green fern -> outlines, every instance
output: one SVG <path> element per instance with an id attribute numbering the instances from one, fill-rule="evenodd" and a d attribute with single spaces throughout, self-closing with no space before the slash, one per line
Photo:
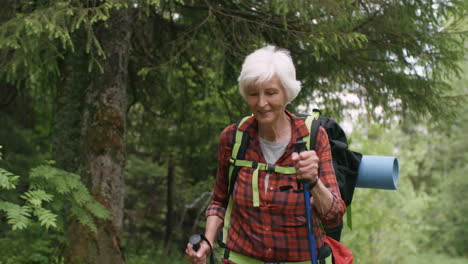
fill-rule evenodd
<path id="1" fill-rule="evenodd" d="M 46 165 L 42 165 L 32 169 L 29 176 L 30 184 L 30 189 L 24 193 L 18 195 L 26 202 L 23 206 L 6 201 L 0 200 L 0 211 L 4 211 L 8 222 L 11 225 L 13 230 L 26 228 L 31 222 L 33 218 L 37 218 L 38 222 L 47 229 L 51 227 L 57 228 L 57 215 L 48 209 L 44 208 L 44 203 L 48 203 L 56 210 L 60 210 L 65 206 L 71 208 L 71 215 L 77 218 L 79 222 L 88 227 L 94 232 L 98 232 L 95 222 L 95 218 L 100 219 L 110 219 L 110 212 L 92 196 L 86 186 L 82 183 L 79 175 L 62 170 L 51 166 L 54 162 L 50 162 Z M 10 190 L 15 188 L 19 181 L 19 176 L 0 168 L 0 189 Z M 0 161 L 3 155 L 0 151 Z"/>
<path id="2" fill-rule="evenodd" d="M 42 201 L 46 201 L 47 202 L 52 201 L 53 196 L 49 194 L 48 195 L 45 191 L 38 189 L 40 190 L 36 190 L 28 191 L 22 195 L 20 197 L 26 200 L 28 204 L 29 204 L 33 207 L 39 207 L 42 205 Z"/>
<path id="3" fill-rule="evenodd" d="M 6 214 L 8 224 L 10 224 L 11 225 L 13 230 L 22 229 L 26 228 L 30 223 L 31 212 L 31 208 L 27 206 L 20 206 L 16 204 L 10 203 L 11 202 L 0 201 L 0 210 L 4 211 Z"/>
<path id="4" fill-rule="evenodd" d="M 72 173 L 47 165 L 42 165 L 31 170 L 30 175 L 31 186 L 34 188 L 43 189 L 50 193 L 54 194 L 59 200 L 66 203 L 71 206 L 71 214 L 78 219 L 79 222 L 88 227 L 94 232 L 97 232 L 94 217 L 100 219 L 109 219 L 110 214 L 104 206 L 95 200 L 95 199 L 90 193 L 87 187 L 82 183 L 79 175 Z"/>
<path id="5" fill-rule="evenodd" d="M 12 173 L 0 168 L 0 189 L 4 189 L 8 190 L 15 189 L 19 179 L 19 176 L 15 175 Z"/>
<path id="6" fill-rule="evenodd" d="M 83 185 L 80 180 L 80 176 L 76 174 L 67 172 L 53 167 L 49 165 L 42 165 L 32 169 L 30 173 L 31 186 L 39 188 L 43 188 L 47 186 L 51 187 L 53 189 L 60 194 L 64 194 L 69 193 L 73 190 Z"/>
<path id="7" fill-rule="evenodd" d="M 12 173 L 4 169 L 0 168 L 0 189 L 3 189 L 10 190 L 15 188 L 17 183 L 19 179 L 19 176 L 15 175 Z M 3 155 L 1 151 L 0 151 L 0 160 L 4 159 L 3 158 Z M 0 150 L 2 149 L 2 146 L 0 144 Z"/>
<path id="8" fill-rule="evenodd" d="M 80 207 L 79 207 L 76 206 L 71 208 L 71 212 L 72 216 L 76 217 L 77 220 L 82 224 L 88 227 L 93 231 L 91 232 L 97 233 L 97 227 L 96 227 L 94 219 L 91 217 L 87 211 Z"/>
<path id="9" fill-rule="evenodd" d="M 108 210 L 101 204 L 95 201 L 92 202 L 85 205 L 89 212 L 91 212 L 96 218 L 103 219 L 108 219 L 110 218 L 110 214 Z"/>
<path id="10" fill-rule="evenodd" d="M 47 229 L 52 226 L 52 227 L 56 228 L 57 226 L 56 221 L 57 215 L 46 209 L 39 207 L 34 210 L 33 213 L 38 219 L 41 225 L 46 227 Z"/>
<path id="11" fill-rule="evenodd" d="M 41 190 L 36 190 L 32 191 L 28 191 L 20 197 L 26 200 L 26 205 L 21 206 L 13 203 L 4 201 L 0 201 L 0 210 L 5 212 L 7 218 L 7 222 L 11 225 L 13 230 L 18 230 L 26 228 L 31 222 L 32 216 L 36 216 L 40 222 L 41 226 L 45 226 L 47 229 L 52 226 L 53 227 L 57 227 L 56 222 L 57 215 L 46 209 L 41 207 L 43 201 L 51 201 L 53 196 L 48 194 Z"/>
<path id="12" fill-rule="evenodd" d="M 30 208 L 33 213 L 33 215 L 37 217 L 41 225 L 46 227 L 47 230 L 50 227 L 57 227 L 56 222 L 57 215 L 53 214 L 51 211 L 41 207 L 43 201 L 48 202 L 52 201 L 53 196 L 49 194 L 42 190 L 31 190 L 33 191 L 28 191 L 22 195 L 20 197 L 26 200 L 27 205 L 25 206 Z"/>

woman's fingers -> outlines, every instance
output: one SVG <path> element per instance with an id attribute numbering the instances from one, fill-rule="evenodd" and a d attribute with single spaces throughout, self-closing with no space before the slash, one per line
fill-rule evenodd
<path id="1" fill-rule="evenodd" d="M 295 152 L 293 152 L 291 156 L 292 161 L 296 163 L 299 159 L 300 158 L 299 153 Z"/>
<path id="2" fill-rule="evenodd" d="M 190 243 L 188 243 L 185 252 L 188 259 L 191 264 L 205 264 L 206 262 L 206 257 L 209 252 L 210 249 L 207 243 L 203 241 L 200 245 L 200 247 L 197 252 L 193 249 L 193 245 Z"/>
<path id="3" fill-rule="evenodd" d="M 316 155 L 315 151 L 304 151 L 306 152 L 297 153 L 293 153 L 292 155 L 292 159 L 295 163 L 296 172 L 298 176 L 299 179 L 302 179 L 313 180 L 318 176 L 319 160 L 318 156 Z"/>

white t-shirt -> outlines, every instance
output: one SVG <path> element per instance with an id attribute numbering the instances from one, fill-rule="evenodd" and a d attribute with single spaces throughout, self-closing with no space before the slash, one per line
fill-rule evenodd
<path id="1" fill-rule="evenodd" d="M 261 137 L 259 137 L 260 144 L 262 151 L 263 154 L 267 163 L 271 164 L 275 164 L 278 159 L 283 155 L 289 142 L 289 140 L 280 142 L 274 142 L 266 140 Z M 265 179 L 265 193 L 267 192 L 268 184 L 269 180 L 270 172 L 267 172 Z"/>

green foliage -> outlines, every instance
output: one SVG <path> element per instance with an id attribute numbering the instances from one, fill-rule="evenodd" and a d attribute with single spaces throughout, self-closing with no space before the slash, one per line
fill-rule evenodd
<path id="1" fill-rule="evenodd" d="M 46 193 L 42 190 L 37 190 L 33 191 L 29 191 L 20 196 L 26 201 L 26 205 L 20 206 L 10 202 L 0 201 L 0 210 L 3 210 L 6 214 L 8 222 L 12 227 L 13 230 L 26 228 L 30 224 L 30 220 L 31 216 L 35 216 L 39 221 L 41 225 L 47 228 L 51 227 L 56 227 L 56 218 L 57 216 L 50 211 L 42 207 L 42 202 L 44 201 L 48 202 L 52 200 L 52 196 Z"/>
<path id="2" fill-rule="evenodd" d="M 67 172 L 53 167 L 49 165 L 42 165 L 31 170 L 30 177 L 30 189 L 19 195 L 25 202 L 25 205 L 21 206 L 11 202 L 0 200 L 0 210 L 5 212 L 7 219 L 13 230 L 26 228 L 31 222 L 31 217 L 36 217 L 41 225 L 47 228 L 52 227 L 57 227 L 57 215 L 50 210 L 45 208 L 43 202 L 47 202 L 52 203 L 51 208 L 70 207 L 71 215 L 75 216 L 81 223 L 90 228 L 93 232 L 97 232 L 93 217 L 101 219 L 109 219 L 109 212 L 100 203 L 95 200 L 86 187 L 81 181 L 79 175 Z M 19 177 L 3 169 L 0 169 L 1 188 L 6 189 L 14 189 L 18 181 Z"/>
<path id="3" fill-rule="evenodd" d="M 56 227 L 56 215 L 50 211 L 42 207 L 42 202 L 50 202 L 53 197 L 42 190 L 30 190 L 19 196 L 25 201 L 25 205 L 21 206 L 11 202 L 0 200 L 0 211 L 2 211 L 6 214 L 7 222 L 11 225 L 13 230 L 26 228 L 30 224 L 32 215 L 33 216 L 37 217 L 41 225 L 47 228 L 51 226 Z M 20 177 L 0 168 L 0 190 L 4 189 L 8 190 L 15 189 Z M 0 151 L 0 161 L 2 157 L 2 155 Z"/>
<path id="4" fill-rule="evenodd" d="M 79 176 L 53 167 L 49 165 L 42 165 L 32 169 L 29 176 L 29 189 L 23 192 L 14 188 L 20 183 L 19 177 L 1 168 L 0 172 L 6 179 L 0 188 L 0 212 L 4 213 L 8 224 L 11 226 L 11 230 L 2 229 L 2 236 L 0 240 L 0 263 L 64 263 L 61 251 L 65 243 L 65 228 L 64 224 L 71 216 L 75 217 L 84 225 L 90 228 L 93 232 L 97 232 L 95 219 L 109 219 L 109 211 L 95 200 L 86 187 L 81 181 Z M 3 195 L 7 191 L 11 193 L 8 197 L 18 197 L 10 201 L 4 200 Z M 23 201 L 21 203 L 14 200 Z"/>
<path id="5" fill-rule="evenodd" d="M 423 181 L 427 184 L 423 186 L 431 195 L 431 201 L 430 205 L 424 213 L 429 216 L 428 221 L 432 227 L 429 233 L 434 239 L 424 245 L 428 248 L 447 255 L 458 256 L 466 256 L 468 253 L 468 232 L 466 228 L 468 221 L 466 217 L 468 214 L 468 202 L 464 194 L 468 186 L 468 180 L 466 176 L 466 172 L 468 168 L 468 144 L 466 141 L 466 129 L 468 129 L 468 115 L 466 115 L 467 108 L 466 104 L 460 110 L 460 114 L 454 122 L 449 122 L 441 126 L 429 126 L 429 132 L 421 137 L 428 142 L 432 143 L 427 148 L 427 157 L 419 162 L 420 170 L 421 174 L 414 181 Z M 465 84 L 458 87 L 461 93 L 466 93 L 468 90 L 465 77 Z"/>
<path id="6" fill-rule="evenodd" d="M 203 73 L 208 71 L 220 81 L 213 88 L 221 91 L 235 84 L 237 69 L 247 52 L 266 43 L 273 43 L 290 49 L 297 58 L 298 77 L 304 81 L 304 91 L 296 103 L 309 101 L 318 97 L 323 101 L 318 104 L 340 114 L 341 110 L 352 106 L 329 94 L 346 93 L 358 95 L 369 108 L 381 107 L 385 110 L 380 118 L 388 119 L 393 115 L 410 115 L 418 117 L 431 114 L 436 118 L 451 114 L 459 101 L 444 96 L 452 90 L 444 78 L 449 75 L 460 74 L 460 69 L 456 63 L 463 56 L 463 39 L 467 35 L 455 29 L 468 10 L 465 1 L 454 0 L 437 3 L 418 1 L 391 2 L 369 1 L 352 2 L 304 0 L 296 1 L 266 1 L 260 2 L 230 1 L 217 5 L 207 2 L 195 4 L 189 1 L 138 1 L 138 5 L 130 5 L 128 1 L 120 0 L 98 2 L 78 1 L 31 2 L 23 4 L 20 8 L 8 7 L 9 12 L 5 12 L 0 32 L 0 57 L 5 58 L 1 72 L 9 82 L 16 83 L 24 79 L 29 87 L 37 87 L 43 91 L 50 87 L 55 87 L 64 73 L 61 63 L 67 53 L 76 51 L 77 29 L 83 29 L 89 72 L 96 66 L 103 71 L 98 59 L 106 57 L 95 31 L 96 26 L 107 21 L 114 10 L 125 8 L 134 9 L 139 12 L 135 24 L 135 38 L 132 42 L 136 48 L 132 51 L 133 77 L 138 83 L 140 77 L 148 77 L 150 82 L 176 92 L 183 91 L 185 86 L 177 83 L 177 73 L 202 73 L 199 78 L 184 76 L 192 87 L 200 91 L 209 86 L 209 78 Z M 151 77 L 151 70 L 160 76 Z M 389 96 L 378 96 L 383 93 Z"/>
<path id="7" fill-rule="evenodd" d="M 10 189 L 14 189 L 19 179 L 19 176 L 13 174 L 5 170 L 0 168 L 0 188 L 9 190 Z"/>
<path id="8" fill-rule="evenodd" d="M 55 241 L 64 240 L 61 235 L 50 232 L 50 230 L 46 230 L 37 223 L 31 223 L 27 228 L 22 230 L 8 231 L 3 233 L 0 239 L 0 263 L 5 264 L 26 264 L 30 263 L 45 264 L 53 263 L 55 264 L 64 263 L 59 255 L 60 248 Z"/>
<path id="9" fill-rule="evenodd" d="M 424 254 L 413 256 L 408 257 L 405 261 L 401 262 L 404 264 L 435 264 L 439 263 L 450 264 L 468 264 L 468 259 L 465 257 L 461 257 L 455 258 L 447 255 L 429 254 L 431 253 L 427 254 Z"/>
<path id="10" fill-rule="evenodd" d="M 13 226 L 11 227 L 15 230 L 16 229 L 22 229 L 27 227 L 27 226 L 30 222 L 30 218 L 31 214 L 30 212 L 30 208 L 26 207 L 24 207 L 11 203 L 2 201 L 1 203 L 0 201 L 0 210 L 4 211 L 7 215 L 8 223 Z"/>
<path id="11" fill-rule="evenodd" d="M 15 175 L 12 173 L 4 169 L 0 168 L 0 189 L 4 189 L 8 190 L 10 189 L 14 189 L 19 179 L 19 176 Z M 0 162 L 2 159 L 2 153 L 1 151 L 2 147 L 0 144 Z"/>
<path id="12" fill-rule="evenodd" d="M 37 216 L 38 219 L 41 225 L 46 226 L 44 227 L 48 228 L 51 226 L 56 227 L 55 221 L 57 216 L 50 211 L 46 209 L 42 208 L 38 208 L 34 210 L 34 215 Z"/>
<path id="13" fill-rule="evenodd" d="M 465 173 L 467 169 L 467 145 L 464 139 L 467 121 L 466 110 L 462 108 L 456 122 L 449 121 L 441 126 L 431 122 L 427 125 L 401 122 L 395 123 L 388 127 L 383 127 L 368 120 L 362 119 L 354 124 L 354 130 L 349 136 L 352 140 L 351 149 L 359 151 L 367 155 L 393 155 L 399 159 L 400 170 L 398 191 L 388 191 L 365 189 L 357 189 L 353 202 L 353 230 L 344 229 L 343 243 L 351 249 L 355 257 L 356 263 L 438 263 L 437 258 L 447 258 L 447 264 L 451 256 L 464 256 L 468 253 L 466 235 L 468 205 L 463 195 L 468 185 Z M 426 257 L 414 262 L 421 254 L 442 255 L 432 259 Z"/>
<path id="14" fill-rule="evenodd" d="M 147 250 L 143 250 L 137 254 L 132 253 L 126 254 L 127 264 L 145 264 L 154 263 L 154 260 L 157 260 L 158 264 L 183 264 L 187 263 L 186 256 L 182 254 L 180 250 L 178 251 L 174 250 L 175 253 L 169 256 L 164 253 L 162 249 L 163 247 L 161 244 L 153 249 L 149 248 Z"/>
<path id="15" fill-rule="evenodd" d="M 418 250 L 417 241 L 425 227 L 417 223 L 423 223 L 424 216 L 420 214 L 421 208 L 426 206 L 427 199 L 425 195 L 420 196 L 415 193 L 405 176 L 407 162 L 398 155 L 400 166 L 400 174 L 398 186 L 399 191 L 388 191 L 368 189 L 356 189 L 352 206 L 353 230 L 344 229 L 343 243 L 351 249 L 355 258 L 355 263 L 399 263 L 409 254 L 416 254 Z M 356 129 L 348 136 L 353 139 L 351 146 L 353 150 L 359 151 L 367 155 L 394 155 L 394 147 L 399 134 L 398 127 L 387 129 L 376 124 L 370 124 L 362 120 L 354 125 Z"/>
<path id="16" fill-rule="evenodd" d="M 30 177 L 30 184 L 32 189 L 46 190 L 52 194 L 57 198 L 53 203 L 52 207 L 66 207 L 70 208 L 70 214 L 75 217 L 84 225 L 90 228 L 94 232 L 98 232 L 93 217 L 100 219 L 109 219 L 109 213 L 105 207 L 95 200 L 88 190 L 86 186 L 82 183 L 79 175 L 55 168 L 49 165 L 42 165 L 31 170 Z"/>
<path id="17" fill-rule="evenodd" d="M 125 176 L 126 186 L 126 215 L 124 223 L 124 233 L 126 249 L 126 255 L 133 254 L 142 258 L 150 256 L 150 258 L 155 257 L 149 253 L 156 251 L 159 248 L 154 246 L 154 240 L 151 239 L 152 233 L 161 239 L 164 235 L 164 229 L 165 205 L 166 200 L 165 191 L 166 182 L 165 177 L 167 169 L 164 165 L 159 165 L 152 162 L 150 158 L 140 158 L 134 155 L 129 155 L 127 163 Z"/>
<path id="18" fill-rule="evenodd" d="M 68 51 L 74 52 L 76 47 L 73 38 L 74 32 L 83 27 L 86 34 L 85 50 L 90 56 L 88 67 L 88 71 L 93 70 L 93 66 L 103 70 L 97 58 L 105 58 L 105 54 L 93 28 L 95 24 L 105 21 L 109 18 L 111 9 L 128 8 L 128 2 L 123 0 L 108 0 L 100 4 L 87 1 L 63 1 L 43 2 L 33 1 L 25 3 L 22 7 L 14 10 L 15 16 L 8 17 L 8 21 L 0 25 L 0 57 L 6 57 L 10 59 L 2 61 L 2 68 L 0 76 L 4 76 L 5 80 L 18 85 L 23 79 L 28 87 L 42 90 L 47 87 L 55 87 L 61 73 L 60 59 L 64 59 L 64 54 Z"/>

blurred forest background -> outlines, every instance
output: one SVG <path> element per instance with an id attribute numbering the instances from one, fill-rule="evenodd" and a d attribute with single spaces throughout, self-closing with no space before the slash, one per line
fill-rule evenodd
<path id="1" fill-rule="evenodd" d="M 309 112 L 314 106 L 322 109 L 324 115 L 344 123 L 353 149 L 369 155 L 395 155 L 400 161 L 399 191 L 357 189 L 353 203 L 353 229 L 345 228 L 343 241 L 353 252 L 357 263 L 468 263 L 468 152 L 468 124 L 467 1 L 449 0 L 337 0 L 253 1 L 231 0 L 2 0 L 0 11 L 0 229 L 0 263 L 186 263 L 182 252 L 190 234 L 204 231 L 204 212 L 215 179 L 217 139 L 223 127 L 250 113 L 237 90 L 236 81 L 244 56 L 267 43 L 290 49 L 297 67 L 297 76 L 304 83 L 301 95 L 288 107 L 291 112 Z"/>

